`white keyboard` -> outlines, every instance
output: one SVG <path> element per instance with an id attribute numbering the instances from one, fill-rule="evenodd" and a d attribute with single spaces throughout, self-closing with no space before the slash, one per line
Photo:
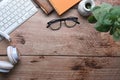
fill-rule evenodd
<path id="1" fill-rule="evenodd" d="M 24 22 L 34 14 L 38 11 L 37 10 L 33 3 L 32 4 L 31 0 L 0 0 L 0 30 L 7 33 L 8 34 L 9 34 Z"/>

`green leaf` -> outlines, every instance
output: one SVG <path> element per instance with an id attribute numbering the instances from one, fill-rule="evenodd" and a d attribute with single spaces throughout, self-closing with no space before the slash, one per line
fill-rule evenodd
<path id="1" fill-rule="evenodd" d="M 103 20 L 103 24 L 106 25 L 111 26 L 112 25 L 112 21 L 108 19 L 104 19 L 106 20 Z"/>
<path id="2" fill-rule="evenodd" d="M 100 10 L 101 7 L 97 6 L 92 9 L 92 13 L 96 19 L 99 19 L 99 15 L 97 15 L 101 13 Z"/>
<path id="3" fill-rule="evenodd" d="M 120 6 L 113 6 L 115 7 L 111 8 L 110 12 L 111 14 L 116 16 L 120 16 Z"/>
<path id="4" fill-rule="evenodd" d="M 115 41 L 119 41 L 120 39 L 120 29 L 117 29 L 113 35 L 113 37 Z"/>
<path id="5" fill-rule="evenodd" d="M 96 6 L 92 8 L 91 11 L 94 11 L 101 8 L 100 6 Z"/>
<path id="6" fill-rule="evenodd" d="M 109 11 L 112 7 L 112 5 L 105 3 L 104 3 L 100 6 L 94 7 L 92 10 L 93 15 L 94 15 L 97 20 L 100 18 L 101 18 L 101 17 L 104 13 L 108 13 Z"/>
<path id="7" fill-rule="evenodd" d="M 108 32 L 109 31 L 111 27 L 109 26 L 103 25 L 98 22 L 97 22 L 95 26 L 95 28 L 97 31 L 104 32 Z"/>
<path id="8" fill-rule="evenodd" d="M 120 16 L 118 19 L 118 22 L 120 22 Z"/>
<path id="9" fill-rule="evenodd" d="M 111 19 L 111 15 L 110 14 L 106 14 L 103 19 L 102 21 L 103 23 L 101 24 L 108 26 L 112 26 L 113 22 L 114 23 Z"/>
<path id="10" fill-rule="evenodd" d="M 102 3 L 101 5 L 101 9 L 106 10 L 108 13 L 109 11 L 112 7 L 112 5 L 107 3 Z"/>
<path id="11" fill-rule="evenodd" d="M 113 23 L 116 21 L 117 17 L 117 15 L 114 15 L 110 13 L 109 12 L 110 16 L 110 21 L 111 19 Z"/>
<path id="12" fill-rule="evenodd" d="M 116 21 L 115 20 L 114 26 L 115 26 L 120 29 L 120 22 Z"/>
<path id="13" fill-rule="evenodd" d="M 105 17 L 108 13 L 105 11 L 100 14 L 98 19 L 97 20 L 99 23 L 104 24 L 103 22 L 105 19 Z"/>
<path id="14" fill-rule="evenodd" d="M 111 29 L 109 34 L 112 35 L 115 33 L 116 29 L 116 27 L 114 25 Z"/>
<path id="15" fill-rule="evenodd" d="M 96 23 L 97 21 L 95 17 L 94 16 L 90 16 L 88 19 L 89 23 Z"/>

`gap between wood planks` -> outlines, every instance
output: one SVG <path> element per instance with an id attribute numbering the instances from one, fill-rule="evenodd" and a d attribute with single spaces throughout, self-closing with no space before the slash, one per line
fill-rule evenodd
<path id="1" fill-rule="evenodd" d="M 120 56 L 86 56 L 82 55 L 84 56 L 78 55 L 21 55 L 22 57 L 27 56 L 29 57 L 34 56 L 40 56 L 53 57 L 51 56 L 55 57 L 55 56 L 57 57 L 61 56 L 62 57 L 108 57 L 109 59 L 109 57 L 113 58 L 118 57 L 119 59 Z M 0 57 L 3 57 L 8 55 L 0 55 Z"/>

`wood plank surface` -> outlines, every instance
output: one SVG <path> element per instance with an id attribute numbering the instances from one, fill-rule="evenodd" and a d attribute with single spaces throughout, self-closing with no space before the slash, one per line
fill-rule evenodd
<path id="1" fill-rule="evenodd" d="M 48 17 L 46 16 L 40 11 L 34 16 L 25 23 L 22 25 L 11 34 L 11 36 L 13 40 L 13 42 L 18 48 L 21 52 L 22 55 L 73 55 L 92 56 L 120 56 L 120 42 L 116 42 L 106 33 L 102 33 L 98 32 L 94 29 L 92 24 L 88 23 L 86 19 L 80 16 L 77 11 L 77 10 L 72 9 L 74 10 L 71 10 L 67 13 L 65 14 L 69 14 L 66 16 L 75 16 L 79 17 L 79 22 L 80 20 L 81 24 L 76 26 L 76 27 L 69 29 L 71 28 L 67 28 L 63 25 L 61 29 L 57 31 L 51 31 L 51 30 L 46 28 L 47 24 L 47 22 L 53 19 L 58 17 L 54 15 L 56 14 L 52 14 L 52 15 Z M 9 44 L 5 42 L 7 41 L 3 41 L 1 42 L 0 43 L 0 55 L 4 55 L 7 53 L 5 52 L 8 45 Z M 64 17 L 66 17 L 65 15 Z"/>
<path id="2" fill-rule="evenodd" d="M 0 72 L 0 80 L 120 80 L 120 42 L 116 42 L 112 39 L 113 38 L 107 34 L 109 33 L 101 33 L 96 31 L 93 27 L 94 25 L 88 23 L 87 18 L 82 17 L 77 11 L 76 8 L 73 8 L 60 17 L 55 13 L 55 12 L 48 16 L 45 15 L 42 10 L 41 10 L 22 25 L 13 32 L 12 31 L 11 35 L 13 42 L 12 44 L 16 46 L 19 50 L 21 55 L 21 60 L 9 74 L 1 74 Z M 53 19 L 64 17 L 68 17 L 66 16 L 74 16 L 78 17 L 81 24 L 76 26 L 73 28 L 66 28 L 64 24 L 62 24 L 62 28 L 60 30 L 56 31 L 50 31 L 52 30 L 46 28 L 47 24 L 47 22 Z M 6 49 L 8 45 L 11 45 L 5 40 L 3 40 L 0 44 L 0 60 L 9 60 L 6 56 Z M 108 2 L 114 5 L 120 5 L 120 1 L 118 0 L 95 0 L 97 5 L 101 4 L 103 2 Z"/>
<path id="3" fill-rule="evenodd" d="M 13 40 L 13 42 L 18 48 L 21 52 L 22 55 L 72 55 L 91 56 L 120 56 L 120 42 L 116 42 L 107 34 L 109 33 L 102 33 L 98 32 L 94 29 L 92 24 L 88 23 L 87 19 L 80 16 L 77 10 L 75 9 L 71 9 L 62 16 L 60 17 L 74 16 L 78 17 L 81 24 L 76 26 L 73 28 L 66 28 L 64 24 L 62 24 L 62 28 L 60 30 L 56 31 L 51 31 L 51 30 L 46 28 L 47 24 L 47 22 L 51 20 L 59 17 L 55 12 L 48 16 L 45 15 L 41 10 L 35 15 L 22 25 L 11 34 L 11 36 Z M 4 41 L 0 42 L 0 55 L 6 55 L 6 49 L 8 45 L 6 42 L 7 41 Z M 95 2 L 100 4 L 103 0 L 97 0 L 97 1 Z M 111 1 L 113 0 L 108 0 L 109 1 L 107 2 L 116 3 L 114 2 L 118 0 Z M 106 0 L 104 0 L 104 1 L 108 1 Z M 119 1 L 118 2 L 119 4 Z"/>
<path id="4" fill-rule="evenodd" d="M 4 78 L 4 80 L 120 80 L 120 58 L 116 57 L 84 57 L 80 57 L 58 56 L 26 56 L 22 56 L 22 58 L 18 65 L 16 65 L 15 69 L 12 70 L 11 73 L 3 76 L 1 74 L 1 78 Z M 5 57 L 1 57 L 2 60 L 4 60 L 7 58 Z"/>

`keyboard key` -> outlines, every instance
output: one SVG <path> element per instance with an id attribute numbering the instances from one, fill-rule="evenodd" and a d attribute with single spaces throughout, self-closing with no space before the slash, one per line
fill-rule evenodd
<path id="1" fill-rule="evenodd" d="M 3 27 L 2 26 L 1 31 L 4 31 L 5 29 L 5 27 Z"/>
<path id="2" fill-rule="evenodd" d="M 16 28 L 17 25 L 18 27 L 18 23 L 16 22 L 14 23 L 10 26 L 8 26 L 10 27 L 6 29 L 5 32 L 9 34 L 11 32 Z"/>
<path id="3" fill-rule="evenodd" d="M 13 5 L 11 4 L 7 5 L 11 8 Z"/>
<path id="4" fill-rule="evenodd" d="M 0 17 L 2 14 L 2 12 L 0 12 Z"/>
<path id="5" fill-rule="evenodd" d="M 20 11 L 21 13 L 21 9 L 17 9 L 18 14 Z"/>
<path id="6" fill-rule="evenodd" d="M 17 3 L 17 7 L 23 6 L 19 3 Z"/>
<path id="7" fill-rule="evenodd" d="M 9 21 L 11 19 L 8 15 L 7 20 Z"/>
<path id="8" fill-rule="evenodd" d="M 17 15 L 20 17 L 24 16 L 20 13 Z"/>
<path id="9" fill-rule="evenodd" d="M 18 8 L 15 4 L 15 6 L 13 6 L 13 9 L 16 10 Z"/>
<path id="10" fill-rule="evenodd" d="M 27 15 L 24 16 L 27 18 L 31 17 L 30 16 L 29 12 Z"/>
<path id="11" fill-rule="evenodd" d="M 23 6 L 20 7 L 23 11 L 25 7 Z"/>
<path id="12" fill-rule="evenodd" d="M 9 15 L 6 14 L 1 15 L 5 18 Z"/>
<path id="13" fill-rule="evenodd" d="M 16 0 L 16 2 L 19 2 L 21 0 Z"/>
<path id="14" fill-rule="evenodd" d="M 31 14 L 31 15 L 35 13 L 37 10 L 34 6 L 30 11 L 29 14 Z"/>
<path id="15" fill-rule="evenodd" d="M 12 4 L 15 5 L 16 3 L 17 2 L 13 1 Z"/>
<path id="16" fill-rule="evenodd" d="M 7 5 L 5 9 L 8 10 L 9 10 L 9 7 Z"/>
<path id="17" fill-rule="evenodd" d="M 5 28 L 9 28 L 7 27 L 10 25 L 6 24 L 4 26 Z"/>
<path id="18" fill-rule="evenodd" d="M 19 19 L 18 22 L 19 24 L 23 22 L 23 19 Z"/>
<path id="19" fill-rule="evenodd" d="M 25 9 L 26 11 L 26 12 L 30 10 L 33 6 L 29 6 Z"/>
<path id="20" fill-rule="evenodd" d="M 13 17 L 17 20 L 20 18 L 17 16 Z"/>
<path id="21" fill-rule="evenodd" d="M 23 9 L 22 14 L 24 15 L 26 13 Z"/>
<path id="22" fill-rule="evenodd" d="M 8 15 L 12 14 L 8 11 L 5 13 Z"/>
<path id="23" fill-rule="evenodd" d="M 13 19 L 11 19 L 11 22 L 14 23 L 16 21 L 13 17 Z"/>
<path id="24" fill-rule="evenodd" d="M 13 12 L 15 10 L 12 8 L 11 7 L 10 12 Z"/>
<path id="25" fill-rule="evenodd" d="M 29 6 L 30 2 L 26 2 L 24 6 L 26 7 Z"/>
<path id="26" fill-rule="evenodd" d="M 4 19 L 1 15 L 0 20 L 1 21 Z"/>
<path id="27" fill-rule="evenodd" d="M 10 17 L 13 18 L 14 16 L 14 14 L 11 14 Z"/>
<path id="28" fill-rule="evenodd" d="M 26 13 L 22 18 L 24 20 L 26 20 L 28 15 L 30 14 Z"/>
<path id="29" fill-rule="evenodd" d="M 8 24 L 9 25 L 11 25 L 13 23 L 9 21 Z"/>
<path id="30" fill-rule="evenodd" d="M 0 12 L 5 13 L 6 10 L 4 9 Z"/>
<path id="31" fill-rule="evenodd" d="M 15 10 L 13 14 L 16 15 L 19 13 L 16 11 Z"/>
<path id="32" fill-rule="evenodd" d="M 23 4 L 24 2 L 24 0 L 21 0 L 20 3 Z"/>
<path id="33" fill-rule="evenodd" d="M 3 23 L 7 23 L 7 20 L 5 19 L 4 18 Z"/>
<path id="34" fill-rule="evenodd" d="M 2 22 L 0 22 L 0 26 L 3 26 L 5 24 Z"/>
<path id="35" fill-rule="evenodd" d="M 8 0 L 8 4 L 9 3 L 13 0 Z"/>

